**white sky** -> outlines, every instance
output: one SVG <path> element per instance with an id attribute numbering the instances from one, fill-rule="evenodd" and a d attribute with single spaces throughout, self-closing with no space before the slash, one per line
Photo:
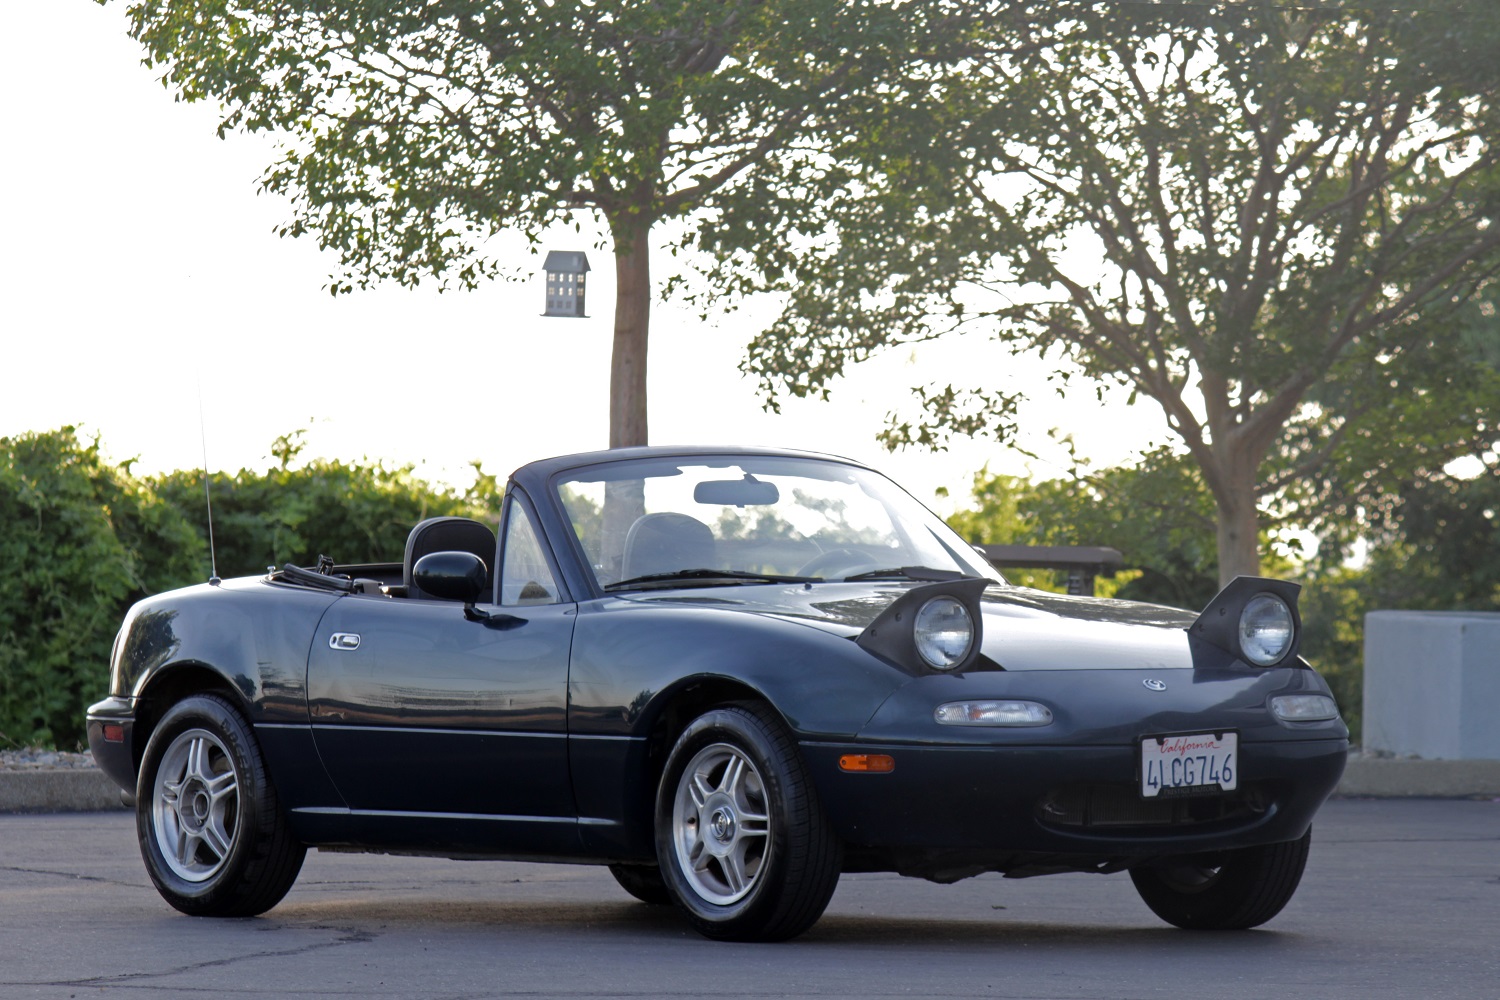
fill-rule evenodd
<path id="1" fill-rule="evenodd" d="M 0 92 L 9 95 L 0 188 L 9 195 L 0 258 L 0 437 L 72 424 L 101 436 L 106 454 L 147 473 L 202 464 L 197 384 L 202 383 L 209 466 L 216 469 L 266 468 L 272 439 L 299 426 L 308 428 L 306 455 L 415 464 L 423 477 L 465 486 L 471 459 L 502 475 L 532 458 L 605 447 L 613 291 L 613 260 L 567 227 L 543 240 L 542 249 L 590 251 L 589 319 L 542 319 L 541 257 L 528 257 L 518 233 L 507 262 L 537 266 L 533 280 L 455 293 L 389 287 L 334 299 L 322 288 L 334 266 L 309 239 L 279 240 L 271 229 L 291 217 L 285 202 L 255 192 L 272 147 L 260 137 L 215 138 L 216 108 L 173 103 L 126 34 L 123 4 L 101 8 L 89 0 L 7 3 Z M 948 453 L 886 453 L 874 438 L 891 410 L 913 411 L 909 387 L 930 382 L 999 385 L 1032 393 L 1023 443 L 1060 463 L 1029 465 L 1040 478 L 1058 474 L 1063 453 L 1046 442 L 1049 427 L 1074 434 L 1084 456 L 1112 465 L 1169 435 L 1155 407 L 1100 406 L 1086 387 L 1065 404 L 1043 380 L 1044 364 L 1019 363 L 981 340 L 901 351 L 860 366 L 835 386 L 831 403 L 788 400 L 780 416 L 764 413 L 753 382 L 736 371 L 745 344 L 769 314 L 749 308 L 707 327 L 689 310 L 653 305 L 649 385 L 651 443 L 784 445 L 850 455 L 887 472 L 926 502 L 944 485 L 961 498 L 978 468 L 1024 474 L 1027 461 L 993 442 L 958 442 Z M 656 277 L 664 278 L 670 257 L 656 253 Z"/>

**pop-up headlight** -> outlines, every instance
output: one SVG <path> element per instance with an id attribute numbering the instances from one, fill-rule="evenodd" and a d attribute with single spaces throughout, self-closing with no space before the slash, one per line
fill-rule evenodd
<path id="1" fill-rule="evenodd" d="M 973 618 L 963 603 L 955 597 L 944 595 L 928 600 L 917 612 L 913 629 L 913 635 L 917 651 L 927 665 L 935 669 L 945 671 L 954 669 L 967 657 L 975 637 Z"/>
<path id="2" fill-rule="evenodd" d="M 1225 587 L 1209 604 L 1188 630 L 1195 639 L 1202 640 L 1253 667 L 1269 667 L 1294 663 L 1300 638 L 1300 622 L 1296 604 L 1301 587 L 1292 582 L 1252 577 L 1238 577 Z"/>
<path id="3" fill-rule="evenodd" d="M 931 671 L 955 673 L 966 669 L 978 659 L 982 638 L 980 596 L 991 580 L 954 575 L 954 579 L 937 581 L 907 589 L 855 639 L 861 647 L 917 675 Z"/>

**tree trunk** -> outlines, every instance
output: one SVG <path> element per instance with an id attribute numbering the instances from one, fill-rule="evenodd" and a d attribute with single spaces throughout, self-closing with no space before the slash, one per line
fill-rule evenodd
<path id="1" fill-rule="evenodd" d="M 1231 446 L 1215 457 L 1218 467 L 1216 481 L 1218 575 L 1221 588 L 1240 575 L 1260 576 L 1259 541 L 1259 515 L 1256 500 L 1259 459 Z"/>
<path id="2" fill-rule="evenodd" d="M 1221 503 L 1218 510 L 1217 543 L 1220 587 L 1224 586 L 1238 576 L 1260 576 L 1260 565 L 1258 545 L 1258 513 L 1252 493 L 1243 503 L 1227 508 Z"/>
<path id="3" fill-rule="evenodd" d="M 609 448 L 644 445 L 648 443 L 647 400 L 647 358 L 651 288 L 649 264 L 649 241 L 650 223 L 637 216 L 610 222 L 614 242 L 617 282 L 611 373 Z"/>

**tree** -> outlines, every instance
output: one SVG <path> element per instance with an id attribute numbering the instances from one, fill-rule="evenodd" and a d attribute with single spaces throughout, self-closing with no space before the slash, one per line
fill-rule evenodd
<path id="1" fill-rule="evenodd" d="M 1135 574 L 1110 596 L 1201 611 L 1217 591 L 1214 569 L 1214 513 L 1212 500 L 1191 460 L 1162 446 L 1146 453 L 1135 467 L 1108 468 L 1087 475 L 1077 470 L 1067 477 L 1034 482 L 1016 477 L 979 472 L 973 480 L 970 503 L 948 521 L 967 540 L 978 543 L 1074 546 L 1106 544 L 1121 551 L 1125 570 Z M 1019 583 L 1033 583 L 1007 570 Z"/>
<path id="2" fill-rule="evenodd" d="M 1447 475 L 1411 485 L 1399 502 L 1399 529 L 1378 540 L 1368 556 L 1368 578 L 1363 589 L 1370 609 L 1386 608 L 1449 610 L 1500 611 L 1500 519 L 1500 459 L 1492 452 L 1478 474 L 1468 479 Z"/>
<path id="3" fill-rule="evenodd" d="M 821 215 L 785 224 L 780 241 L 736 242 L 732 223 L 709 245 L 721 262 L 716 285 L 728 291 L 778 290 L 789 297 L 785 313 L 752 343 L 747 362 L 774 408 L 778 394 L 824 394 L 843 368 L 891 345 L 982 329 L 1012 352 L 1052 352 L 1060 371 L 1117 383 L 1160 406 L 1214 498 L 1219 579 L 1259 572 L 1263 505 L 1311 523 L 1339 503 L 1348 511 L 1404 481 L 1427 477 L 1495 435 L 1496 372 L 1474 362 L 1455 327 L 1500 271 L 1500 61 L 1500 12 L 1491 4 L 1456 2 L 1441 10 L 1078 3 L 1036 7 L 1030 46 L 1017 48 L 1010 25 L 996 24 L 988 52 L 954 68 L 916 77 L 833 156 L 850 174 L 820 191 Z M 983 388 L 932 385 L 915 389 L 924 411 L 915 422 L 895 416 L 883 436 L 888 445 L 944 446 L 953 433 L 1012 434 L 1022 394 L 1003 390 L 998 372 Z M 757 177 L 741 192 L 749 205 L 776 197 Z"/>
<path id="4" fill-rule="evenodd" d="M 615 0 L 136 0 L 129 9 L 133 34 L 181 100 L 216 99 L 226 109 L 220 130 L 272 131 L 286 137 L 283 158 L 262 177 L 263 189 L 291 196 L 295 216 L 281 234 L 316 233 L 320 246 L 338 251 L 342 267 L 329 286 L 335 294 L 385 278 L 410 286 L 430 276 L 447 286 L 472 287 L 500 270 L 484 250 L 485 239 L 504 229 L 521 228 L 535 241 L 543 226 L 585 212 L 603 221 L 614 249 L 617 278 L 609 446 L 647 443 L 646 385 L 652 227 L 713 209 L 718 197 L 785 150 L 841 123 L 853 96 L 870 91 L 914 53 L 926 57 L 975 14 L 959 0 L 907 0 L 895 3 L 840 0 L 684 0 L 671 4 Z"/>

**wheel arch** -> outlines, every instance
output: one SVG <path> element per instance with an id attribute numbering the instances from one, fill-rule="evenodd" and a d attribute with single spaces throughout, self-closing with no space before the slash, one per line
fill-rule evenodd
<path id="1" fill-rule="evenodd" d="M 772 713 L 781 724 L 791 730 L 788 720 L 769 695 L 740 678 L 711 674 L 699 674 L 682 678 L 653 698 L 643 710 L 637 726 L 646 734 L 641 755 L 642 766 L 624 788 L 623 817 L 632 843 L 647 847 L 654 841 L 654 816 L 657 791 L 668 756 L 680 735 L 694 719 L 711 710 L 733 704 L 757 705 Z"/>
<path id="2" fill-rule="evenodd" d="M 249 699 L 224 673 L 201 661 L 185 660 L 169 664 L 152 673 L 140 691 L 136 703 L 132 751 L 134 766 L 138 775 L 145 748 L 161 719 L 176 704 L 188 697 L 200 694 L 216 694 L 225 698 L 249 726 L 251 718 Z"/>

